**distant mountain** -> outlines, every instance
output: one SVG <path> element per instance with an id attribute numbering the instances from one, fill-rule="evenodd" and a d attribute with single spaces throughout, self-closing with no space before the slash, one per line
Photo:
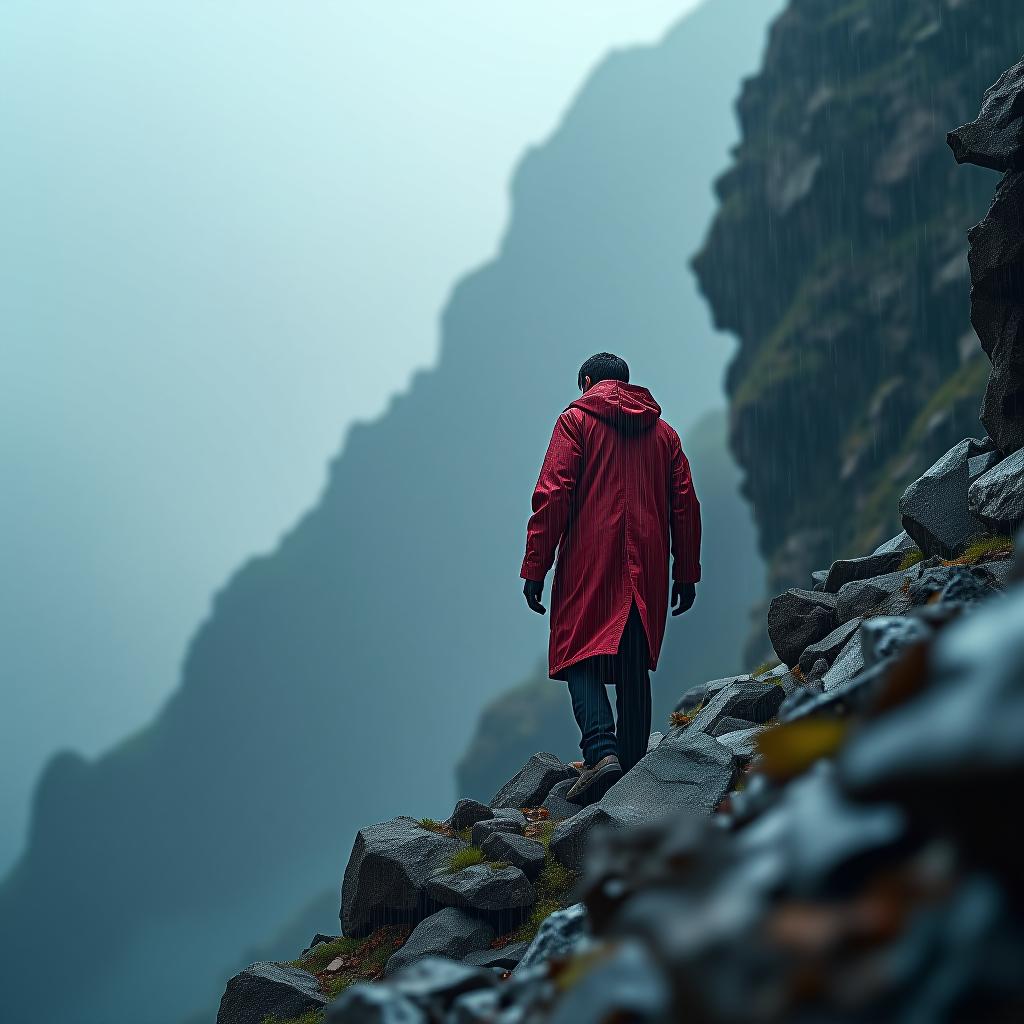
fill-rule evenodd
<path id="1" fill-rule="evenodd" d="M 763 579 L 750 510 L 738 495 L 740 472 L 726 452 L 727 418 L 722 411 L 707 415 L 681 439 L 693 467 L 695 487 L 703 506 L 703 581 L 698 587 L 698 599 L 692 610 L 679 618 L 668 617 L 663 657 L 652 676 L 653 702 L 652 730 L 666 730 L 668 716 L 683 691 L 703 681 L 756 667 L 743 663 L 743 649 L 751 625 L 744 611 L 753 607 L 762 593 Z M 579 758 L 578 735 L 565 685 L 547 678 L 547 661 L 542 659 L 528 680 L 494 699 L 484 710 L 472 739 L 457 767 L 457 794 L 488 801 L 510 774 L 509 765 L 521 765 L 534 751 L 548 750 L 566 759 Z"/>
<path id="2" fill-rule="evenodd" d="M 907 484 L 962 437 L 979 434 L 978 409 L 989 367 L 970 326 L 966 232 L 987 211 L 993 187 L 991 173 L 955 167 L 946 144 L 946 131 L 974 118 L 980 95 L 1024 50 L 1024 6 L 1017 0 L 867 0 L 841 4 L 826 0 L 791 0 L 773 27 L 762 70 L 745 84 L 739 107 L 743 136 L 731 168 L 716 185 L 721 204 L 696 268 L 719 326 L 736 333 L 742 343 L 726 379 L 731 402 L 731 443 L 742 468 L 771 572 L 770 593 L 809 584 L 809 571 L 828 566 L 833 557 L 863 552 L 898 530 L 897 499 Z"/>
<path id="3" fill-rule="evenodd" d="M 712 211 L 710 183 L 736 134 L 730 107 L 743 73 L 755 65 L 772 5 L 761 0 L 714 0 L 678 25 L 660 44 L 614 53 L 592 74 L 555 135 L 524 158 L 513 179 L 511 221 L 497 258 L 459 283 L 443 313 L 439 365 L 417 375 L 376 422 L 354 424 L 329 469 L 323 493 L 270 554 L 249 560 L 226 582 L 188 647 L 179 688 L 148 727 L 92 762 L 67 752 L 50 761 L 36 790 L 26 851 L 0 888 L 0 961 L 4 963 L 6 1016 L 27 1020 L 45 999 L 50 1018 L 70 1024 L 166 1024 L 204 1006 L 226 963 L 284 922 L 315 893 L 338 882 L 357 826 L 402 812 L 444 815 L 453 797 L 453 767 L 486 702 L 526 676 L 545 647 L 547 622 L 525 610 L 518 575 L 531 492 L 554 419 L 574 395 L 577 366 L 595 350 L 621 350 L 682 432 L 715 403 L 726 348 L 712 335 L 687 265 Z M 71 930 L 79 937 L 65 950 L 55 939 Z"/>

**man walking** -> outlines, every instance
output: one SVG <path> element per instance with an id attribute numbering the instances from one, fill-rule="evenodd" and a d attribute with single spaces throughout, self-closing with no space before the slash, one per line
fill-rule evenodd
<path id="1" fill-rule="evenodd" d="M 695 601 L 695 585 L 700 579 L 700 509 L 678 433 L 660 417 L 661 409 L 646 388 L 630 385 L 626 361 L 610 353 L 598 353 L 582 364 L 577 381 L 582 394 L 558 416 L 534 492 L 521 573 L 528 607 L 541 614 L 544 579 L 559 551 L 551 592 L 549 677 L 567 682 L 581 737 L 580 777 L 567 796 L 577 802 L 594 802 L 645 754 L 650 731 L 651 697 L 649 670 L 656 670 L 663 637 L 668 603 L 668 557 L 671 548 L 673 616 L 687 611 Z M 617 717 L 614 721 L 605 685 L 615 685 Z"/>

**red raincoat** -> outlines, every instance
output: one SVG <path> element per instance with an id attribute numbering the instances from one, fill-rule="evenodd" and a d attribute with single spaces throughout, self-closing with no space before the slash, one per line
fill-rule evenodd
<path id="1" fill-rule="evenodd" d="M 664 632 L 669 595 L 668 558 L 671 547 L 674 581 L 697 582 L 700 578 L 700 509 L 678 433 L 660 417 L 661 409 L 646 388 L 607 379 L 594 385 L 562 412 L 556 423 L 532 499 L 521 578 L 542 582 L 559 551 L 550 598 L 549 678 L 566 680 L 565 667 L 594 655 L 616 653 L 634 597 L 648 638 L 650 670 L 656 669 Z"/>

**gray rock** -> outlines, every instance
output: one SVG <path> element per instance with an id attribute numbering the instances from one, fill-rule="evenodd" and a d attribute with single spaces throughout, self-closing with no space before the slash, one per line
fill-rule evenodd
<path id="1" fill-rule="evenodd" d="M 598 827 L 617 827 L 619 823 L 618 819 L 614 818 L 597 803 L 588 806 L 572 817 L 562 822 L 554 829 L 549 846 L 550 852 L 559 862 L 573 871 L 578 870 L 583 860 L 587 842 L 594 829 Z"/>
<path id="2" fill-rule="evenodd" d="M 521 830 L 527 825 L 527 820 L 523 811 L 517 808 L 496 808 L 494 811 L 494 819 L 510 822 L 518 829 Z"/>
<path id="3" fill-rule="evenodd" d="M 848 682 L 862 670 L 865 666 L 859 633 L 855 633 L 849 640 L 829 669 L 822 678 L 822 684 L 825 694 Z"/>
<path id="4" fill-rule="evenodd" d="M 813 590 L 820 591 L 825 589 L 825 585 L 828 575 L 828 570 L 818 570 L 811 573 L 811 577 L 814 583 Z"/>
<path id="5" fill-rule="evenodd" d="M 514 821 L 509 819 L 493 819 L 484 821 L 479 821 L 471 827 L 471 839 L 472 845 L 481 847 L 491 835 L 496 833 L 509 834 L 521 834 L 523 828 Z"/>
<path id="6" fill-rule="evenodd" d="M 458 997 L 467 992 L 492 988 L 498 984 L 497 974 L 489 970 L 438 957 L 427 957 L 402 969 L 389 981 L 389 987 L 396 993 L 409 999 L 415 1004 L 427 1010 L 432 1020 L 442 1018 L 444 1010 Z"/>
<path id="7" fill-rule="evenodd" d="M 452 959 L 462 959 L 470 952 L 485 949 L 495 937 L 493 926 L 457 908 L 446 907 L 418 923 L 404 944 L 388 959 L 384 975 L 390 976 L 407 965 L 427 956 L 440 956 Z"/>
<path id="8" fill-rule="evenodd" d="M 567 800 L 566 795 L 574 783 L 574 779 L 567 779 L 556 784 L 543 802 L 542 807 L 548 811 L 551 819 L 556 821 L 570 818 L 582 809 L 582 805 Z"/>
<path id="9" fill-rule="evenodd" d="M 985 532 L 985 525 L 970 512 L 968 505 L 969 459 L 990 450 L 990 444 L 971 438 L 962 441 L 933 464 L 926 473 L 908 487 L 900 499 L 899 508 L 905 529 L 926 556 L 938 555 L 944 558 L 953 558 L 960 554 L 974 536 Z"/>
<path id="10" fill-rule="evenodd" d="M 773 717 L 785 696 L 784 689 L 773 682 L 744 681 L 734 683 L 722 689 L 706 704 L 697 711 L 689 725 L 684 727 L 688 733 L 711 732 L 720 720 L 725 717 L 741 718 L 749 722 L 761 723 Z"/>
<path id="11" fill-rule="evenodd" d="M 968 459 L 968 478 L 971 483 L 975 482 L 978 478 L 986 473 L 998 464 L 1002 458 L 1002 454 L 997 451 L 992 451 L 985 454 Z M 968 493 L 970 503 L 970 490 Z"/>
<path id="12" fill-rule="evenodd" d="M 350 986 L 328 1005 L 325 1018 L 327 1024 L 428 1024 L 428 1016 L 412 1000 L 385 985 L 357 983 Z"/>
<path id="13" fill-rule="evenodd" d="M 772 600 L 768 613 L 768 630 L 769 638 L 778 657 L 790 668 L 798 663 L 801 653 L 810 645 L 823 639 L 836 626 L 836 596 L 827 593 L 792 589 Z"/>
<path id="14" fill-rule="evenodd" d="M 889 554 L 896 552 L 906 553 L 915 549 L 916 545 L 910 536 L 904 530 L 889 540 L 878 546 L 873 553 L 874 555 Z"/>
<path id="15" fill-rule="evenodd" d="M 860 625 L 861 652 L 866 666 L 871 667 L 885 659 L 895 656 L 907 648 L 928 638 L 933 631 L 919 618 L 903 616 L 879 616 L 863 620 Z"/>
<path id="16" fill-rule="evenodd" d="M 592 941 L 585 906 L 580 902 L 562 910 L 551 914 L 543 923 L 519 963 L 514 974 L 519 974 L 538 964 L 543 964 L 556 957 L 565 957 L 582 951 Z"/>
<path id="17" fill-rule="evenodd" d="M 510 943 L 510 944 L 498 949 L 482 949 L 468 954 L 462 958 L 464 962 L 470 965 L 485 968 L 500 968 L 510 972 L 521 960 L 529 946 L 529 942 Z"/>
<path id="18" fill-rule="evenodd" d="M 931 594 L 940 590 L 956 572 L 956 567 L 944 566 L 938 558 L 921 562 L 909 569 L 868 580 L 854 582 L 844 586 L 837 596 L 837 614 L 840 621 L 845 623 L 855 618 L 879 615 L 902 615 L 917 604 L 923 603 Z"/>
<path id="19" fill-rule="evenodd" d="M 521 909 L 534 904 L 536 897 L 533 887 L 520 869 L 512 866 L 496 870 L 484 864 L 477 864 L 456 872 L 437 876 L 427 883 L 426 890 L 429 896 L 439 904 L 488 913 L 497 911 Z"/>
<path id="20" fill-rule="evenodd" d="M 997 82 L 986 91 L 978 119 L 947 134 L 947 141 L 958 163 L 970 163 L 1002 172 L 1024 167 L 1024 105 L 1020 101 L 1024 83 L 1024 60 L 1001 75 Z"/>
<path id="21" fill-rule="evenodd" d="M 492 833 L 480 848 L 489 860 L 507 862 L 518 868 L 531 880 L 536 878 L 545 865 L 546 854 L 543 845 L 537 841 L 515 834 Z"/>
<path id="22" fill-rule="evenodd" d="M 273 963 L 254 963 L 229 981 L 221 1000 L 216 1020 L 218 1024 L 261 1024 L 265 1017 L 273 1016 L 284 1020 L 323 1008 L 327 1001 L 315 977 L 306 971 Z"/>
<path id="23" fill-rule="evenodd" d="M 842 586 L 850 582 L 872 578 L 899 570 L 902 561 L 906 552 L 897 551 L 891 553 L 877 554 L 859 558 L 833 561 L 825 582 L 824 591 L 830 593 L 837 593 Z"/>
<path id="24" fill-rule="evenodd" d="M 449 824 L 453 830 L 458 831 L 469 828 L 478 821 L 492 819 L 494 815 L 492 809 L 486 805 L 471 799 L 460 799 L 457 804 L 449 820 Z"/>
<path id="25" fill-rule="evenodd" d="M 728 733 L 751 728 L 756 724 L 750 721 L 732 717 L 722 717 L 716 724 L 710 734 L 717 738 Z"/>
<path id="26" fill-rule="evenodd" d="M 556 782 L 575 777 L 575 771 L 553 754 L 542 752 L 533 755 L 520 771 L 500 789 L 490 802 L 491 808 L 516 808 L 540 806 Z"/>
<path id="27" fill-rule="evenodd" d="M 412 818 L 400 817 L 393 820 L 369 826 L 359 830 L 344 874 L 341 917 L 344 935 L 360 938 L 381 925 L 401 921 L 418 921 L 428 913 L 423 889 L 431 877 L 446 868 L 452 856 L 466 845 L 462 841 L 427 830 Z"/>
<path id="28" fill-rule="evenodd" d="M 724 688 L 738 682 L 749 682 L 752 677 L 748 674 L 743 674 L 712 680 L 698 684 L 685 691 L 673 710 L 682 714 L 689 714 L 696 708 L 713 697 Z"/>
<path id="29" fill-rule="evenodd" d="M 648 741 L 647 752 L 649 752 L 655 748 L 661 741 L 664 737 L 664 732 L 656 731 L 651 733 Z"/>
<path id="30" fill-rule="evenodd" d="M 756 739 L 764 730 L 764 726 L 753 726 L 724 733 L 715 738 L 729 750 L 738 761 L 746 763 L 756 752 Z"/>
<path id="31" fill-rule="evenodd" d="M 968 504 L 972 513 L 994 529 L 1016 529 L 1024 519 L 1024 448 L 1009 456 L 975 480 L 968 490 Z"/>
<path id="32" fill-rule="evenodd" d="M 624 823 L 642 819 L 656 819 L 670 813 L 710 814 L 720 802 L 730 787 L 735 773 L 735 761 L 730 751 L 714 738 L 688 729 L 677 735 L 667 737 L 655 750 L 648 754 L 607 791 L 598 804 L 603 811 Z"/>
<path id="33" fill-rule="evenodd" d="M 811 645 L 801 654 L 799 661 L 799 667 L 806 676 L 810 675 L 815 665 L 819 659 L 824 659 L 826 663 L 826 671 L 860 625 L 860 618 L 854 618 L 840 625 L 819 642 Z M 819 676 L 825 673 L 821 672 Z"/>
<path id="34" fill-rule="evenodd" d="M 492 989 L 482 989 L 461 995 L 455 999 L 445 1020 L 445 1024 L 493 1024 L 500 1019 L 501 993 Z"/>

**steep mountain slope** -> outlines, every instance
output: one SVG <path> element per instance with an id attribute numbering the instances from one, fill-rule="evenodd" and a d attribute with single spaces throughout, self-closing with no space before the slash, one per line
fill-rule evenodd
<path id="1" fill-rule="evenodd" d="M 913 477 L 961 437 L 976 431 L 978 403 L 988 366 L 971 331 L 967 298 L 966 231 L 986 211 L 992 190 L 988 175 L 955 169 L 944 142 L 947 129 L 971 119 L 983 90 L 1019 55 L 1024 41 L 1024 6 L 1014 0 L 863 0 L 840 4 L 827 0 L 792 0 L 773 28 L 762 72 L 745 85 L 739 108 L 743 136 L 732 167 L 717 185 L 721 206 L 695 268 L 719 326 L 736 333 L 742 345 L 728 372 L 732 447 L 746 474 L 745 489 L 754 506 L 763 553 L 770 559 L 770 592 L 806 583 L 808 572 L 847 552 L 862 550 L 896 531 L 895 500 Z"/>
<path id="2" fill-rule="evenodd" d="M 581 359 L 602 348 L 621 349 L 682 432 L 715 400 L 718 359 L 685 264 L 712 209 L 708 184 L 734 135 L 729 108 L 740 74 L 755 63 L 772 5 L 761 0 L 716 0 L 681 24 L 660 45 L 614 54 L 594 73 L 554 137 L 525 158 L 512 183 L 512 221 L 497 259 L 458 284 L 444 313 L 439 366 L 419 374 L 379 421 L 353 426 L 316 503 L 269 555 L 249 560 L 222 588 L 185 654 L 180 688 L 149 727 L 92 763 L 67 752 L 50 762 L 36 792 L 27 851 L 0 889 L 0 954 L 6 970 L 5 1014 L 25 1018 L 45 992 L 50 1015 L 71 1024 L 145 1024 L 177 1019 L 202 1004 L 220 966 L 336 878 L 358 825 L 413 806 L 440 813 L 449 802 L 453 764 L 485 701 L 524 677 L 544 647 L 547 623 L 524 610 L 518 576 L 529 497 L 554 418 L 571 398 Z M 50 944 L 59 922 L 87 932 L 53 984 L 53 965 L 38 951 Z"/>

